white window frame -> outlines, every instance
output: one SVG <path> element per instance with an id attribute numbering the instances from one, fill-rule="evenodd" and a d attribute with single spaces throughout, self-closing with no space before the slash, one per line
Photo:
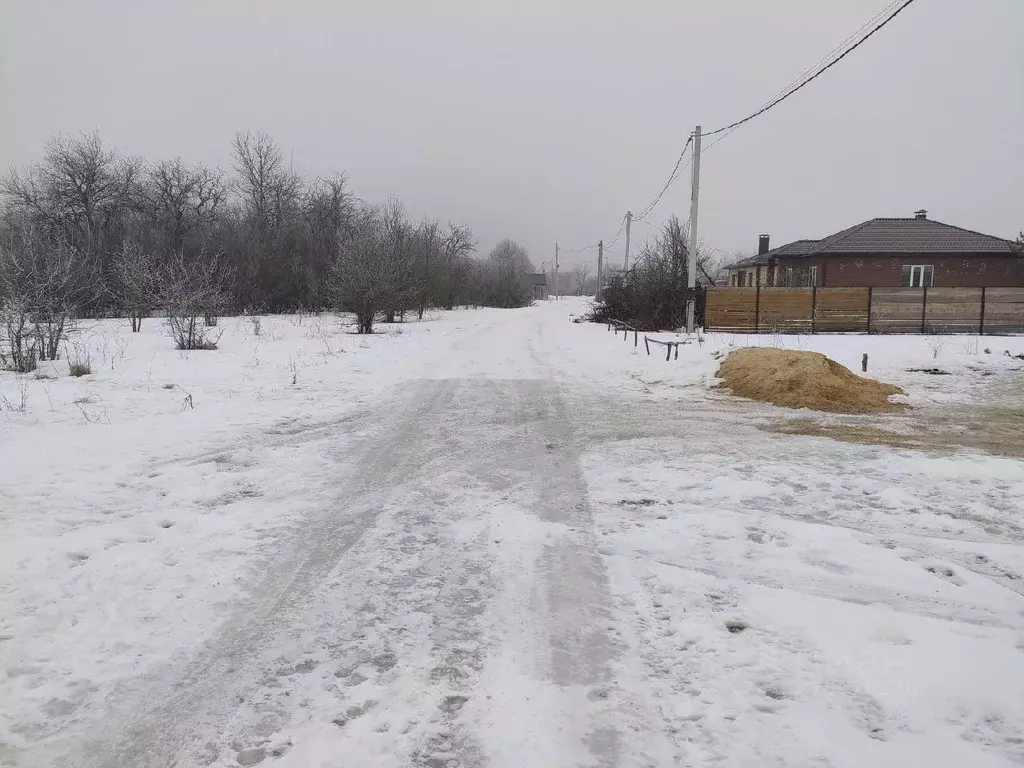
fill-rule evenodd
<path id="1" fill-rule="evenodd" d="M 909 287 L 913 288 L 932 287 L 934 282 L 934 265 L 910 265 L 904 264 L 903 268 L 910 268 L 910 283 Z M 928 284 L 925 286 L 925 275 L 927 274 L 929 278 Z"/>
<path id="2" fill-rule="evenodd" d="M 815 287 L 817 284 L 817 271 L 818 269 L 816 265 L 811 265 L 809 268 L 809 280 L 808 287 Z"/>

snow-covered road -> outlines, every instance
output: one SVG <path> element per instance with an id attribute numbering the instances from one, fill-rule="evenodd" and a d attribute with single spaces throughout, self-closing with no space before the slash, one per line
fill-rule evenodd
<path id="1" fill-rule="evenodd" d="M 764 431 L 783 412 L 709 392 L 710 350 L 685 349 L 679 366 L 637 355 L 599 327 L 570 324 L 566 305 L 549 304 L 521 311 L 454 313 L 346 354 L 326 353 L 295 376 L 294 342 L 273 353 L 265 340 L 244 340 L 294 382 L 275 389 L 253 373 L 253 392 L 215 372 L 196 374 L 197 358 L 174 362 L 166 376 L 201 375 L 197 408 L 70 424 L 51 414 L 8 424 L 3 491 L 6 619 L 0 630 L 0 765 L 73 767 L 270 765 L 293 768 L 396 766 L 704 766 L 1010 765 L 1024 763 L 1024 531 L 1020 516 L 1024 471 L 1021 460 L 975 453 L 937 454 Z M 154 373 L 151 359 L 143 398 L 142 371 L 107 399 L 107 409 L 144 411 Z M 1012 364 L 977 351 L 962 367 L 983 365 L 994 388 L 1020 376 Z M 348 343 L 307 332 L 315 348 Z M 62 444 L 29 437 L 62 429 Z M 960 391 L 982 386 L 965 373 Z M 910 400 L 929 398 L 930 379 Z"/>

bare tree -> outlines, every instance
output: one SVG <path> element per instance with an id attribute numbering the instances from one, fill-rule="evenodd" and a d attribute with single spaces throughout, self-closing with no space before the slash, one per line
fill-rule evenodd
<path id="1" fill-rule="evenodd" d="M 180 158 L 159 162 L 148 168 L 142 190 L 145 208 L 160 234 L 160 243 L 166 251 L 179 251 L 183 249 L 188 235 L 204 225 L 214 221 L 219 208 L 226 203 L 227 191 L 222 172 L 199 166 L 189 167 Z"/>
<path id="2" fill-rule="evenodd" d="M 114 285 L 113 290 L 117 307 L 130 318 L 133 333 L 140 331 L 143 319 L 149 315 L 155 303 L 158 283 L 157 263 L 153 256 L 145 252 L 139 245 L 125 240 L 115 256 L 113 265 L 114 277 Z"/>
<path id="3" fill-rule="evenodd" d="M 415 300 L 416 289 L 415 256 L 413 237 L 413 229 L 409 221 L 404 205 L 396 198 L 392 197 L 379 211 L 382 238 L 380 255 L 381 267 L 380 275 L 384 282 L 383 307 L 386 322 L 393 323 L 399 314 L 403 315 Z"/>
<path id="4" fill-rule="evenodd" d="M 575 279 L 575 291 L 577 296 L 582 295 L 586 288 L 590 273 L 590 265 L 585 263 L 576 266 L 573 271 L 573 275 Z"/>
<path id="5" fill-rule="evenodd" d="M 94 300 L 99 290 L 98 276 L 80 252 L 64 240 L 51 241 L 33 229 L 27 229 L 0 247 L 0 303 L 15 312 L 14 326 L 21 329 L 30 321 L 36 342 L 35 349 L 39 359 L 58 360 L 62 342 L 73 323 L 78 307 Z"/>
<path id="6" fill-rule="evenodd" d="M 423 221 L 412 234 L 412 246 L 416 287 L 416 309 L 418 318 L 422 319 L 426 309 L 435 303 L 443 273 L 441 264 L 445 243 L 445 238 L 437 221 Z"/>
<path id="7" fill-rule="evenodd" d="M 490 306 L 510 308 L 528 306 L 533 300 L 532 291 L 527 278 L 535 269 L 525 249 L 513 240 L 507 238 L 495 245 L 483 267 L 484 291 L 484 303 Z"/>
<path id="8" fill-rule="evenodd" d="M 62 239 L 85 254 L 94 255 L 103 249 L 107 234 L 120 217 L 135 204 L 135 194 L 142 164 L 139 159 L 119 157 L 113 150 L 105 149 L 97 133 L 69 137 L 57 136 L 49 141 L 42 161 L 23 170 L 12 170 L 0 183 L 0 191 L 13 206 L 29 214 L 52 240 Z"/>
<path id="9" fill-rule="evenodd" d="M 282 152 L 273 139 L 263 132 L 240 132 L 234 137 L 233 148 L 238 179 L 237 187 L 245 208 L 261 232 L 265 232 L 282 224 L 287 217 L 298 212 L 302 188 L 301 179 L 285 167 Z"/>
<path id="10" fill-rule="evenodd" d="M 378 210 L 369 208 L 360 212 L 352 232 L 339 246 L 329 277 L 329 291 L 337 307 L 356 314 L 357 332 L 361 334 L 372 333 L 376 314 L 384 306 L 387 290 L 386 266 L 382 257 L 386 241 L 383 222 Z"/>
<path id="11" fill-rule="evenodd" d="M 449 310 L 453 309 L 459 297 L 460 286 L 466 293 L 472 270 L 471 255 L 476 252 L 477 243 L 470 228 L 449 223 L 442 244 L 442 256 L 444 263 L 439 282 L 437 300 L 440 306 Z"/>

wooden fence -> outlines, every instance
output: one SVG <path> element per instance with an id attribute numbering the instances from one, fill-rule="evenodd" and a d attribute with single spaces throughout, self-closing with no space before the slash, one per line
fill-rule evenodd
<path id="1" fill-rule="evenodd" d="M 827 332 L 907 333 L 957 333 L 990 334 L 1024 333 L 1024 288 L 777 288 L 759 287 L 755 288 L 708 288 L 706 298 L 705 329 L 720 331 L 804 333 Z"/>

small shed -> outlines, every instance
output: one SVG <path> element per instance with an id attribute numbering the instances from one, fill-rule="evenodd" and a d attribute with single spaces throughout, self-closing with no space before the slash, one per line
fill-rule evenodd
<path id="1" fill-rule="evenodd" d="M 546 300 L 549 298 L 548 281 L 547 273 L 528 273 L 528 283 L 534 300 Z"/>

